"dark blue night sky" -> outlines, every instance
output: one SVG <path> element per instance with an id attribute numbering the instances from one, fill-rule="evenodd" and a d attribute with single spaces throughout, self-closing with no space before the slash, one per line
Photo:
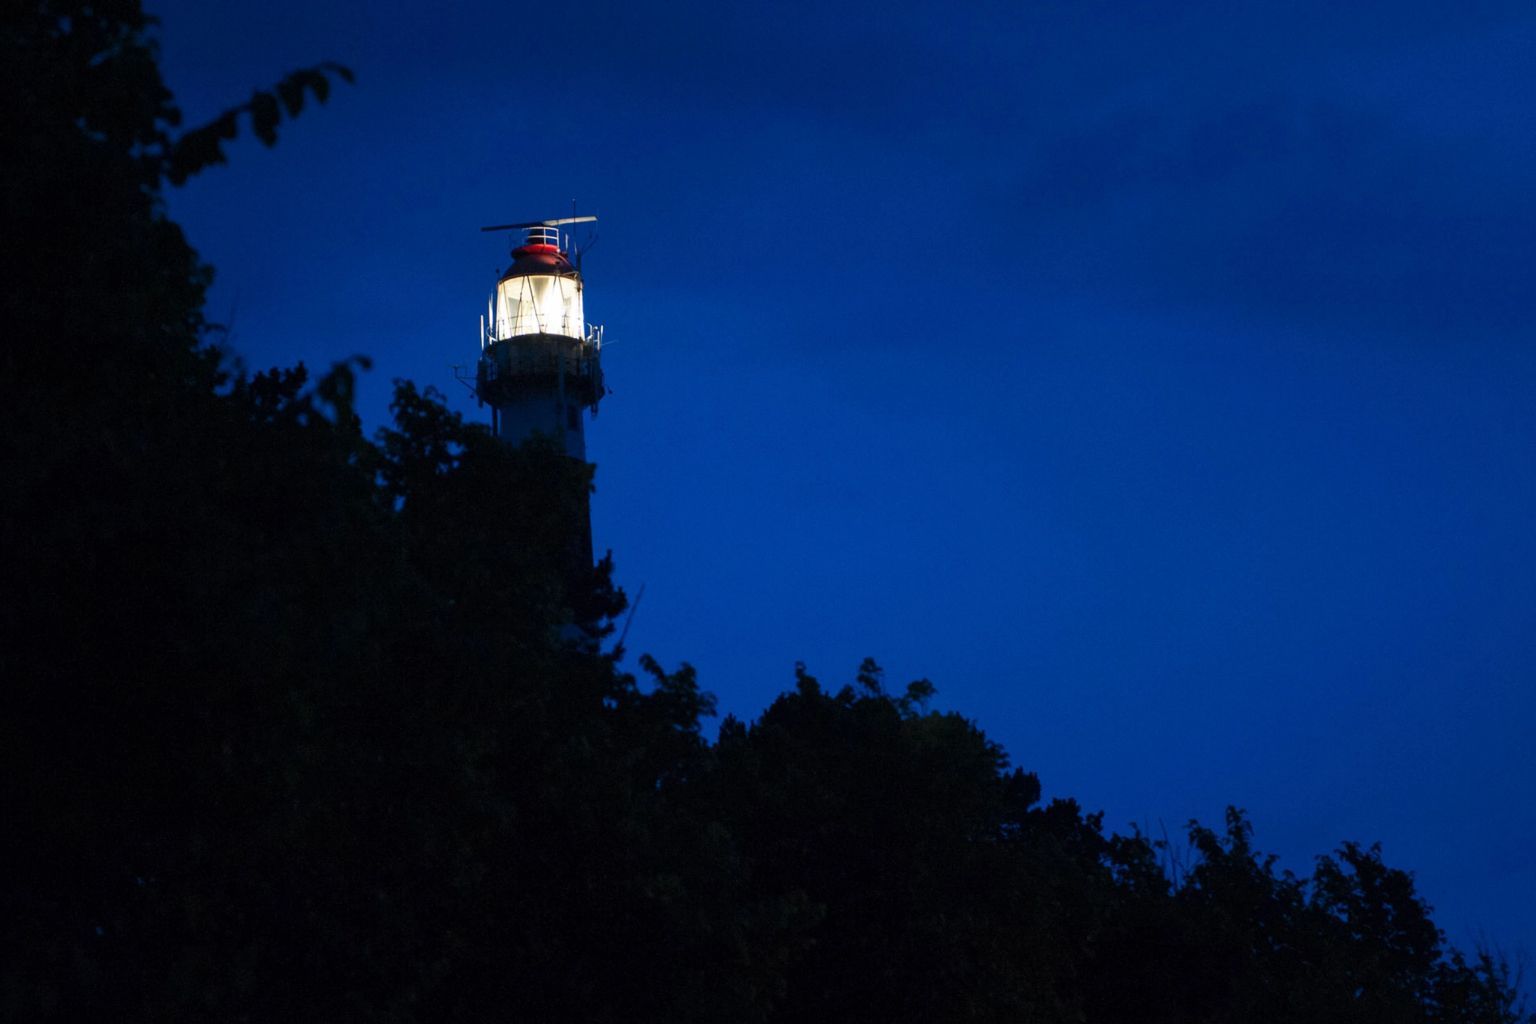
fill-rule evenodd
<path id="1" fill-rule="evenodd" d="M 359 82 L 285 128 L 273 151 L 250 139 L 172 198 L 172 211 L 219 274 L 210 314 L 233 325 L 232 347 L 253 367 L 371 355 L 364 416 L 382 424 L 392 377 L 434 384 L 470 415 L 485 418 L 448 368 L 478 356 L 478 320 L 509 242 L 480 224 L 596 211 L 601 241 L 586 260 L 588 318 L 607 324 L 609 397 L 587 435 L 598 476 L 593 528 L 630 593 L 646 588 L 627 646 L 696 665 L 724 711 L 751 718 L 791 682 L 796 659 L 833 684 L 873 654 L 898 682 L 924 675 L 1056 793 L 1105 810 L 1108 827 L 1215 822 L 1228 802 L 1250 810 L 1260 843 L 1300 873 L 1342 840 L 1381 841 L 1388 862 L 1411 868 L 1452 941 L 1536 952 L 1536 765 L 1531 754 L 1536 656 L 1536 11 L 1527 4 L 1066 4 L 673 5 L 160 3 L 165 74 L 193 125 L 298 67 L 333 58 L 355 68 Z"/>

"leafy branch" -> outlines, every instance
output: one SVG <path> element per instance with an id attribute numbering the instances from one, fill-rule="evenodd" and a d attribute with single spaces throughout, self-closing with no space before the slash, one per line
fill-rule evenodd
<path id="1" fill-rule="evenodd" d="M 164 161 L 164 174 L 172 184 L 179 185 L 207 167 L 227 163 L 222 144 L 238 137 L 240 116 L 248 114 L 251 129 L 264 145 L 271 146 L 276 142 L 278 125 L 285 115 L 290 119 L 298 115 L 304 106 L 306 94 L 312 94 L 316 102 L 324 104 L 330 95 L 331 75 L 351 85 L 355 80 L 353 71 L 333 61 L 289 73 L 272 90 L 256 90 L 248 102 L 228 109 L 212 121 L 181 136 L 169 145 Z"/>

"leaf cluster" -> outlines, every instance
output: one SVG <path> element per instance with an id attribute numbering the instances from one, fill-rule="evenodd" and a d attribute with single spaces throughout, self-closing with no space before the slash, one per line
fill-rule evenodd
<path id="1" fill-rule="evenodd" d="M 164 170 L 167 179 L 174 185 L 182 184 L 189 177 L 210 166 L 226 164 L 227 160 L 222 144 L 237 138 L 242 117 L 248 119 L 252 131 L 263 144 L 270 147 L 276 143 L 278 125 L 285 115 L 289 118 L 296 117 L 303 108 L 307 94 L 314 97 L 317 103 L 324 104 L 330 95 L 331 75 L 351 85 L 355 80 L 353 71 L 332 61 L 324 63 L 289 73 L 272 90 L 256 90 L 248 102 L 227 109 L 212 121 L 169 141 L 164 151 Z"/>

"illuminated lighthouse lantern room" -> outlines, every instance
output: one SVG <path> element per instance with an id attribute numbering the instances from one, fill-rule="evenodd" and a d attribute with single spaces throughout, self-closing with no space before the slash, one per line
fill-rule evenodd
<path id="1" fill-rule="evenodd" d="M 561 225 L 596 221 L 596 217 L 581 216 L 483 228 L 487 231 L 516 230 L 524 232 L 522 243 L 511 251 L 512 263 L 500 277 L 482 325 L 480 362 L 476 374 L 476 395 L 492 409 L 493 432 L 510 443 L 519 444 L 539 434 L 557 443 L 569 457 L 585 460 L 584 425 L 586 411 L 595 411 L 604 391 L 600 363 L 602 328 L 585 322 L 579 251 L 573 263 L 569 245 L 562 242 Z"/>

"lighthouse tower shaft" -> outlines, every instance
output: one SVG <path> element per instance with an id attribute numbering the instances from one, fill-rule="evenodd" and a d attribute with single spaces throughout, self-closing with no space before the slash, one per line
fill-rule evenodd
<path id="1" fill-rule="evenodd" d="M 541 436 L 573 460 L 585 461 L 585 419 L 596 410 L 604 391 L 601 367 L 602 328 L 585 323 L 582 276 L 561 243 L 559 225 L 588 217 L 510 226 L 527 231 L 523 243 L 512 250 L 512 263 L 500 277 L 481 334 L 481 356 L 476 373 L 476 396 L 491 408 L 493 433 L 514 446 Z M 585 512 L 578 531 L 583 538 L 581 559 L 589 570 L 592 565 L 589 516 Z"/>

